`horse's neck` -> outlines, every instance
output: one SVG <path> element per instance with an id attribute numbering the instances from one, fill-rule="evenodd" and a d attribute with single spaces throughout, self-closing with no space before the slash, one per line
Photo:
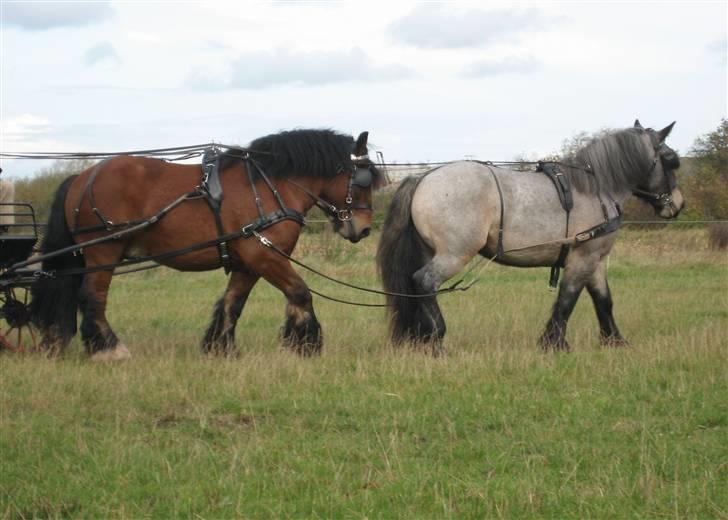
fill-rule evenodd
<path id="1" fill-rule="evenodd" d="M 323 183 L 318 179 L 314 179 L 302 177 L 283 180 L 278 183 L 278 189 L 281 193 L 285 193 L 284 199 L 289 207 L 305 215 L 316 205 L 317 199 L 321 199 L 321 194 L 323 190 Z"/>
<path id="2" fill-rule="evenodd" d="M 617 204 L 623 208 L 625 203 L 631 194 L 631 190 L 624 189 L 616 193 L 609 192 L 604 194 L 610 200 Z"/>

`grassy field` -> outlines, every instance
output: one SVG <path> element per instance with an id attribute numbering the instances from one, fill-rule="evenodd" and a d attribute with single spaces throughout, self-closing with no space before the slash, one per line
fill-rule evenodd
<path id="1" fill-rule="evenodd" d="M 384 312 L 314 300 L 326 336 L 323 356 L 303 360 L 280 349 L 277 336 L 283 320 L 283 297 L 263 281 L 254 289 L 238 328 L 239 359 L 205 358 L 197 349 L 214 302 L 226 283 L 222 273 L 183 274 L 160 270 L 117 278 L 112 286 L 110 321 L 132 349 L 133 360 L 109 367 L 87 362 L 77 341 L 60 361 L 17 355 L 0 355 L 0 518 L 66 517 L 327 518 L 602 518 L 645 517 L 728 518 L 728 260 L 707 248 L 703 230 L 652 231 L 624 231 L 608 266 L 617 319 L 631 349 L 601 349 L 592 305 L 585 293 L 577 306 L 569 328 L 570 354 L 542 354 L 535 345 L 555 295 L 547 290 L 548 269 L 522 270 L 489 265 L 473 290 L 440 298 L 448 325 L 447 356 L 435 359 L 411 350 L 394 350 L 387 345 Z M 296 256 L 340 278 L 370 286 L 377 285 L 373 260 L 377 236 L 355 246 L 330 236 L 305 235 Z M 378 297 L 354 292 L 306 275 L 312 287 L 345 298 L 377 303 Z"/>

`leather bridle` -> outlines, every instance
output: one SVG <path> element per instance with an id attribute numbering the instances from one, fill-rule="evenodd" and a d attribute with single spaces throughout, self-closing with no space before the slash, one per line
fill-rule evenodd
<path id="1" fill-rule="evenodd" d="M 637 197 L 648 202 L 659 209 L 670 206 L 672 211 L 677 211 L 672 194 L 677 185 L 674 170 L 680 167 L 679 157 L 676 152 L 663 143 L 653 144 L 654 156 L 651 167 L 648 172 L 648 178 L 653 173 L 659 161 L 665 178 L 666 190 L 661 192 L 654 192 L 637 188 L 633 188 L 632 193 Z"/>
<path id="2" fill-rule="evenodd" d="M 369 157 L 367 154 L 358 156 L 352 154 L 351 159 L 354 167 L 350 171 L 346 196 L 345 201 L 346 206 L 341 210 L 334 204 L 313 193 L 308 189 L 292 180 L 288 179 L 289 183 L 297 187 L 306 193 L 314 200 L 316 205 L 332 220 L 338 220 L 341 222 L 349 222 L 352 218 L 354 210 L 373 210 L 371 204 L 353 204 L 353 192 L 354 186 L 363 189 L 371 188 L 373 181 L 373 176 L 369 164 Z M 344 167 L 340 165 L 338 173 L 344 172 Z"/>

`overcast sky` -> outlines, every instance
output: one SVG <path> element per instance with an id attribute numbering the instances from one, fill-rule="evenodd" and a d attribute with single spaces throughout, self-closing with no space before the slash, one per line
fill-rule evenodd
<path id="1" fill-rule="evenodd" d="M 333 128 L 352 135 L 368 129 L 371 143 L 391 162 L 456 160 L 470 155 L 487 160 L 508 160 L 520 155 L 535 159 L 557 151 L 564 140 L 581 131 L 630 126 L 637 117 L 646 126 L 661 127 L 678 120 L 668 143 L 685 154 L 698 136 L 714 130 L 727 112 L 727 2 L 458 2 L 428 3 L 399 1 L 326 3 L 288 2 L 16 2 L 0 0 L 0 150 L 4 152 L 75 151 L 116 151 L 194 144 L 212 141 L 241 145 L 268 133 L 299 127 Z M 9 175 L 25 175 L 40 168 L 39 162 L 2 160 L 0 164 Z"/>

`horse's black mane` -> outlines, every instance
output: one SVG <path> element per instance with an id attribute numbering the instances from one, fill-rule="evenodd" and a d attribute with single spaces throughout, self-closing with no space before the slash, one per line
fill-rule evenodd
<path id="1" fill-rule="evenodd" d="M 354 151 L 355 142 L 352 136 L 335 132 L 329 129 L 297 129 L 269 135 L 253 140 L 248 147 L 252 157 L 260 166 L 266 175 L 272 178 L 284 178 L 298 175 L 330 178 L 345 170 L 349 171 L 354 167 L 350 156 Z M 223 155 L 223 165 L 229 164 L 233 161 L 240 160 L 240 151 L 231 151 Z M 376 181 L 379 177 L 379 173 L 374 166 L 370 167 Z"/>
<path id="2" fill-rule="evenodd" d="M 571 157 L 564 158 L 564 163 L 573 164 L 576 168 L 566 168 L 565 173 L 576 190 L 586 193 L 595 194 L 599 192 L 615 193 L 637 185 L 650 170 L 653 157 L 650 137 L 647 130 L 639 128 L 629 128 L 607 132 L 594 138 Z"/>

